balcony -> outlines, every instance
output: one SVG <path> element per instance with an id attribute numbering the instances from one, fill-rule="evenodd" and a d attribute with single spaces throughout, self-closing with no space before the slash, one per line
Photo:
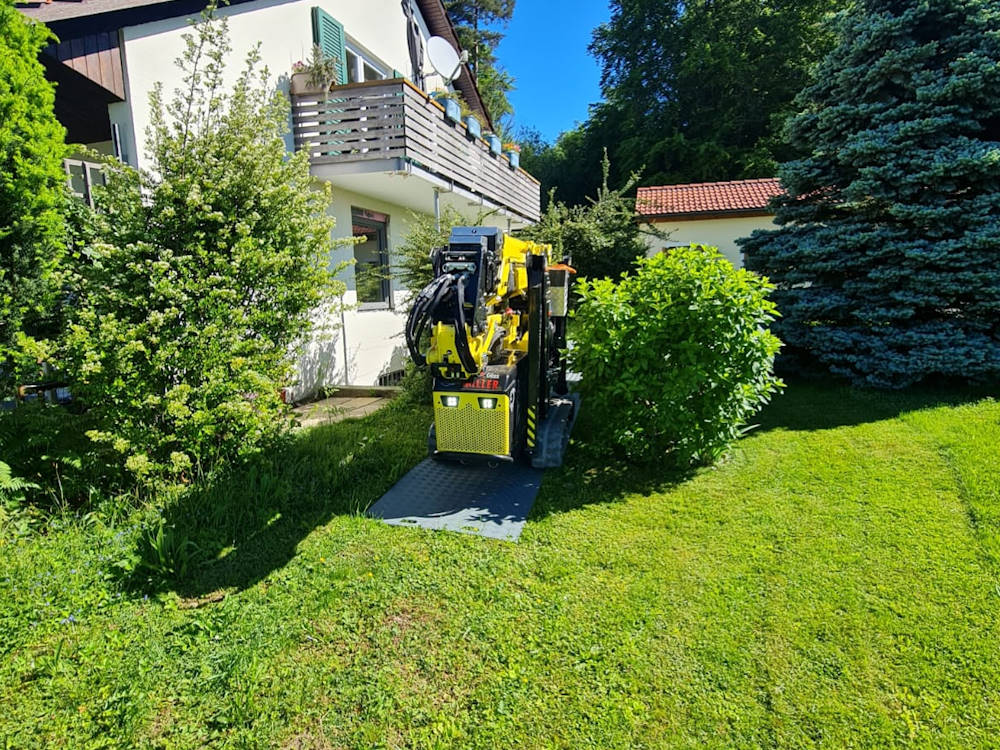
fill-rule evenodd
<path id="1" fill-rule="evenodd" d="M 296 149 L 308 151 L 313 175 L 353 191 L 375 194 L 415 210 L 430 211 L 428 182 L 439 194 L 450 194 L 484 210 L 506 214 L 513 226 L 537 222 L 540 210 L 540 183 L 522 169 L 512 169 L 506 156 L 492 154 L 485 140 L 468 138 L 466 126 L 446 119 L 442 107 L 403 78 L 339 86 L 324 95 L 292 95 L 293 129 Z M 418 177 L 424 188 L 417 192 L 408 177 Z"/>

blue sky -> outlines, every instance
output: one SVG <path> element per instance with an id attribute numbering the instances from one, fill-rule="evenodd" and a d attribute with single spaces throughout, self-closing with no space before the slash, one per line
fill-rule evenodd
<path id="1" fill-rule="evenodd" d="M 516 127 L 536 127 L 548 141 L 552 141 L 561 133 L 586 119 L 589 104 L 600 101 L 600 70 L 596 61 L 587 51 L 593 29 L 611 16 L 607 0 L 517 0 L 514 13 L 497 52 L 498 61 L 516 78 L 516 88 L 509 97 L 514 107 Z"/>

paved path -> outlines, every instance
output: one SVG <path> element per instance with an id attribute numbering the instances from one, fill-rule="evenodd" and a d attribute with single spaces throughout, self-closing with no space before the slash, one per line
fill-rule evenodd
<path id="1" fill-rule="evenodd" d="M 318 401 L 305 404 L 294 408 L 294 412 L 303 427 L 311 427 L 321 424 L 336 422 L 349 418 L 361 417 L 371 413 L 387 404 L 391 399 L 387 396 L 335 396 Z"/>

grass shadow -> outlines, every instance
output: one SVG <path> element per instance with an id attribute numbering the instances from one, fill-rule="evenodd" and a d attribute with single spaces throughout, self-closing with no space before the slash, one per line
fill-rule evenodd
<path id="1" fill-rule="evenodd" d="M 947 384 L 894 391 L 855 388 L 830 379 L 790 380 L 787 389 L 760 412 L 749 435 L 771 430 L 809 431 L 831 429 L 891 419 L 905 413 L 939 406 L 958 405 L 1000 395 L 1000 388 L 958 386 Z M 610 447 L 599 442 L 597 425 L 592 424 L 584 404 L 564 466 L 548 472 L 529 520 L 537 520 L 551 514 L 570 511 L 592 504 L 617 502 L 630 495 L 663 492 L 692 478 L 701 468 L 676 469 L 662 463 L 634 464 L 617 457 Z"/>
<path id="2" fill-rule="evenodd" d="M 572 511 L 589 505 L 619 502 L 629 495 L 661 492 L 688 480 L 698 471 L 698 467 L 681 469 L 669 467 L 662 462 L 645 464 L 632 463 L 618 456 L 612 448 L 602 441 L 601 433 L 584 404 L 577 420 L 563 467 L 547 471 L 538 497 L 527 520 L 538 520 L 549 515 Z"/>
<path id="3" fill-rule="evenodd" d="M 250 460 L 204 486 L 190 489 L 162 511 L 163 527 L 169 531 L 168 554 L 189 554 L 194 558 L 183 573 L 176 564 L 169 575 L 150 576 L 148 567 L 135 570 L 127 582 L 133 591 L 172 590 L 185 597 L 200 597 L 219 589 L 251 587 L 293 558 L 299 544 L 309 533 L 335 516 L 361 513 L 425 455 L 429 411 L 392 405 L 366 417 L 301 430 L 273 451 Z M 156 555 L 146 542 L 140 556 Z"/>
<path id="4" fill-rule="evenodd" d="M 795 431 L 810 431 L 857 425 L 891 419 L 905 413 L 940 406 L 958 405 L 1000 395 L 999 387 L 977 387 L 948 385 L 916 387 L 902 390 L 883 390 L 856 388 L 842 382 L 827 380 L 792 380 L 785 391 L 773 399 L 753 421 L 757 425 L 753 432 L 780 429 Z"/>

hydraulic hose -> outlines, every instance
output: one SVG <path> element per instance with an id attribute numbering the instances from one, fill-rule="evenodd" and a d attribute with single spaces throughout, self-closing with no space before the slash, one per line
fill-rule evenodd
<path id="1" fill-rule="evenodd" d="M 468 372 L 475 373 L 479 368 L 470 348 L 466 331 L 464 301 L 464 276 L 444 274 L 435 279 L 419 293 L 411 309 L 405 328 L 406 343 L 412 358 L 418 366 L 426 366 L 426 357 L 419 347 L 422 334 L 438 307 L 451 297 L 454 301 L 451 323 L 455 326 L 456 353 L 463 368 Z"/>
<path id="2" fill-rule="evenodd" d="M 464 275 L 458 277 L 456 284 L 456 292 L 455 296 L 456 302 L 456 334 L 455 338 L 457 354 L 465 371 L 469 373 L 478 373 L 480 368 L 471 352 L 466 331 L 464 304 Z"/>
<path id="3" fill-rule="evenodd" d="M 420 339 L 424 329 L 435 309 L 447 295 L 453 284 L 454 278 L 449 275 L 443 275 L 436 278 L 419 293 L 411 309 L 405 329 L 405 336 L 408 348 L 414 361 L 418 366 L 426 365 L 426 358 L 419 348 Z"/>

